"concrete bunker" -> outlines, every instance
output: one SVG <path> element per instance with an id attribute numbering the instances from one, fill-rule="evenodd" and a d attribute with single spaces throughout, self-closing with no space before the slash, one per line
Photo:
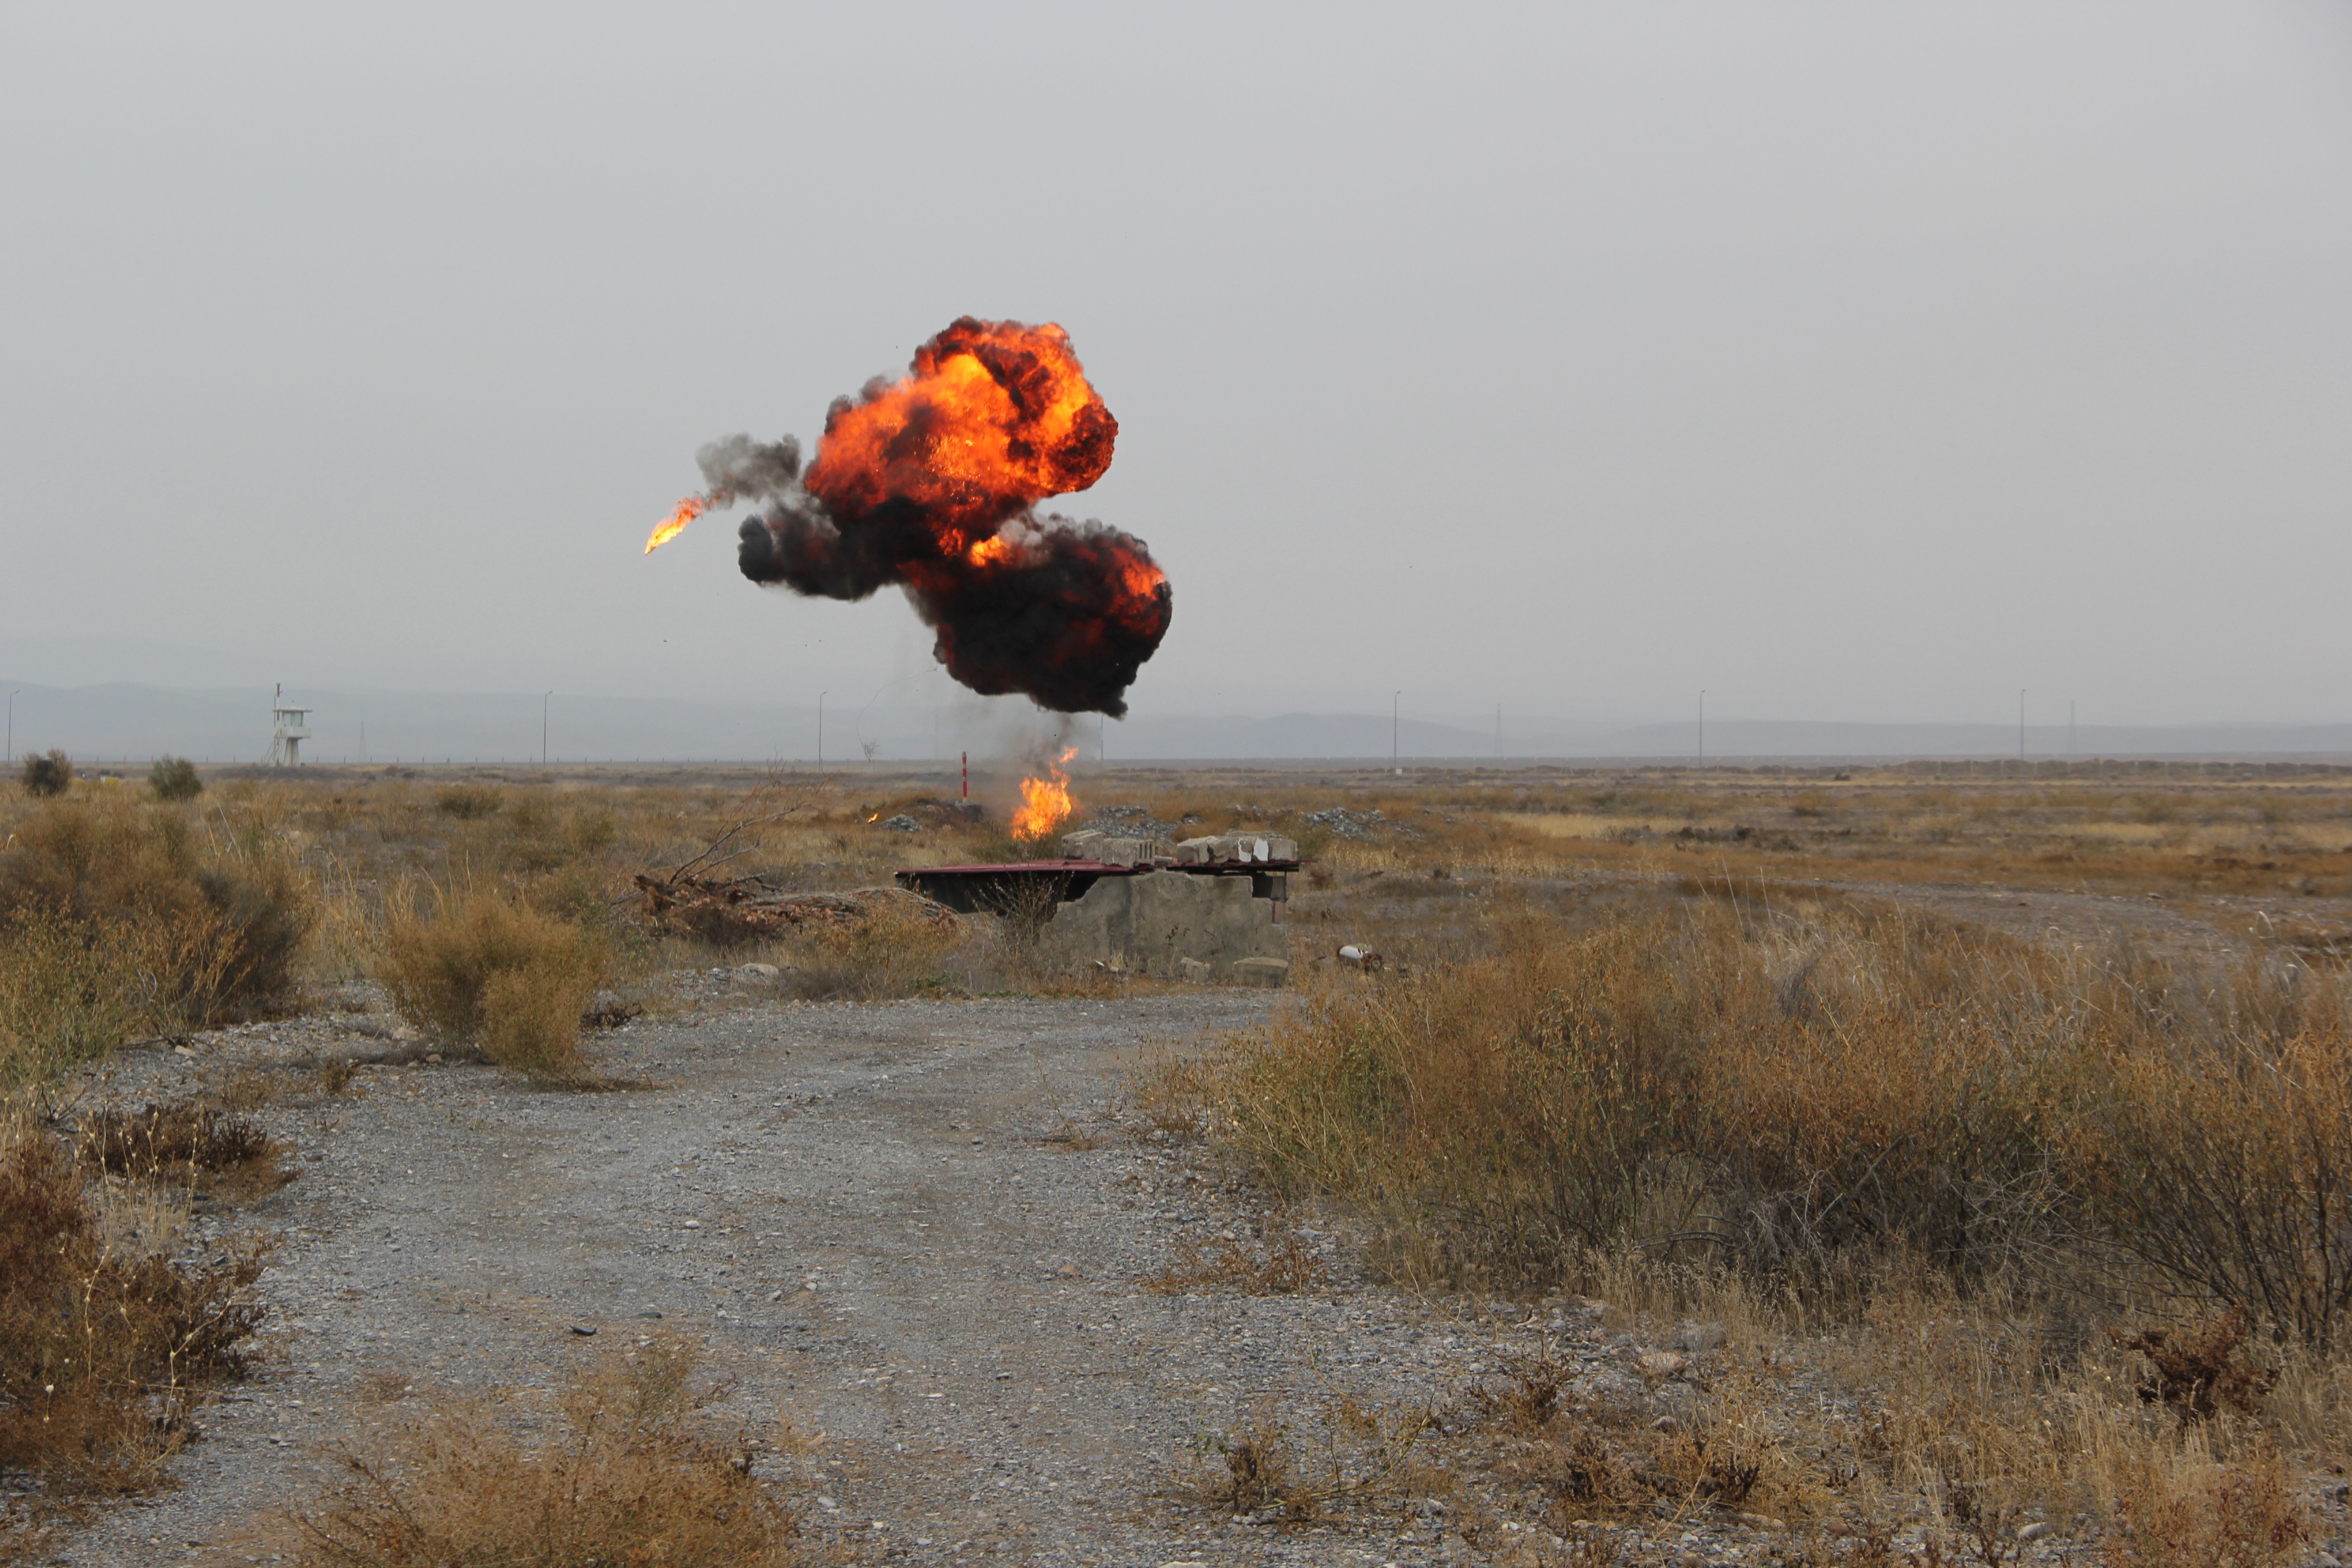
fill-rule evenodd
<path id="1" fill-rule="evenodd" d="M 1052 951 L 1076 963 L 1097 963 L 1116 972 L 1199 983 L 1280 986 L 1288 979 L 1286 909 L 1289 876 L 1299 867 L 1295 841 L 1276 834 L 1239 832 L 1178 842 L 1113 836 L 1091 828 L 1065 837 L 1060 858 L 1002 864 L 916 868 L 896 872 L 897 881 L 962 913 L 1034 914 L 1045 922 L 1041 940 Z"/>

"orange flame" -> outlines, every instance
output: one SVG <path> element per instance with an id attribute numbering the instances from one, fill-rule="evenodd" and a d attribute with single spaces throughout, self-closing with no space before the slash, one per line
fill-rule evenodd
<path id="1" fill-rule="evenodd" d="M 959 553 L 987 542 L 997 524 L 1015 509 L 1044 497 L 1087 489 L 1110 464 L 1118 426 L 1086 376 L 1061 327 L 964 318 L 918 349 L 910 375 L 853 404 L 845 398 L 829 413 L 820 452 L 806 474 L 806 487 L 837 516 L 868 514 L 887 501 L 921 506 L 943 553 Z"/>
<path id="2" fill-rule="evenodd" d="M 707 509 L 709 502 L 704 497 L 695 496 L 681 500 L 670 515 L 655 528 L 644 550 L 647 554 L 675 537 Z"/>
<path id="3" fill-rule="evenodd" d="M 1020 784 L 1024 804 L 1012 818 L 1010 829 L 1014 838 L 1032 841 L 1044 840 L 1071 816 L 1075 809 L 1064 765 L 1077 755 L 1077 747 L 1066 747 L 1056 761 L 1046 765 L 1047 777 L 1024 777 Z"/>

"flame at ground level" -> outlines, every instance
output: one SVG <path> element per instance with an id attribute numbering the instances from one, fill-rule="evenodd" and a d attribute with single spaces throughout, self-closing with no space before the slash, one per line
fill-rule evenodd
<path id="1" fill-rule="evenodd" d="M 703 497 L 688 497 L 680 501 L 671 514 L 655 528 L 645 548 L 645 553 L 649 553 L 678 534 L 707 508 L 708 502 Z"/>
<path id="2" fill-rule="evenodd" d="M 1066 748 L 1057 760 L 1046 766 L 1046 778 L 1025 777 L 1019 783 L 1024 803 L 1012 817 L 1009 830 L 1015 838 L 1033 841 L 1045 839 L 1073 815 L 1075 808 L 1064 766 L 1078 753 L 1076 746 Z"/>

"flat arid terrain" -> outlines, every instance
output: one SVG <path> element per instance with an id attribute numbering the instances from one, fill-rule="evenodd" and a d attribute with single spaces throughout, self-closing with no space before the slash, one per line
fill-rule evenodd
<path id="1" fill-rule="evenodd" d="M 10 1106 L 0 1158 L 0 1561 L 86 1564 L 646 1563 L 2323 1563 L 2343 1552 L 2352 1405 L 2342 1205 L 2352 1201 L 2352 1029 L 2340 968 L 2352 945 L 2352 774 L 2288 767 L 1925 764 L 1876 770 L 1081 773 L 1073 822 L 1173 838 L 1252 827 L 1295 837 L 1288 987 L 1264 991 L 1154 980 L 1063 952 L 1035 910 L 955 917 L 885 889 L 890 870 L 1038 853 L 919 775 L 376 768 L 68 784 L 0 799 L 0 1057 Z M 663 913 L 644 889 L 691 873 L 803 903 L 756 931 Z"/>

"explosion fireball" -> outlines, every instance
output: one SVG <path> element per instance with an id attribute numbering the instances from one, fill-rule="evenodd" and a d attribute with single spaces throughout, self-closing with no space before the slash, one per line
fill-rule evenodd
<path id="1" fill-rule="evenodd" d="M 1107 525 L 1034 511 L 1038 500 L 1090 488 L 1110 466 L 1118 427 L 1058 327 L 962 318 L 921 346 L 905 379 L 870 382 L 857 399 L 835 400 L 816 455 L 802 476 L 798 444 L 790 437 L 768 446 L 740 435 L 707 447 L 697 456 L 709 489 L 682 502 L 646 545 L 650 552 L 706 508 L 753 496 L 774 503 L 740 527 L 739 566 L 747 579 L 807 595 L 855 601 L 896 584 L 935 633 L 935 655 L 959 682 L 987 696 L 1020 691 L 1047 710 L 1125 714 L 1124 692 L 1166 634 L 1171 613 L 1171 586 L 1141 541 Z"/>

